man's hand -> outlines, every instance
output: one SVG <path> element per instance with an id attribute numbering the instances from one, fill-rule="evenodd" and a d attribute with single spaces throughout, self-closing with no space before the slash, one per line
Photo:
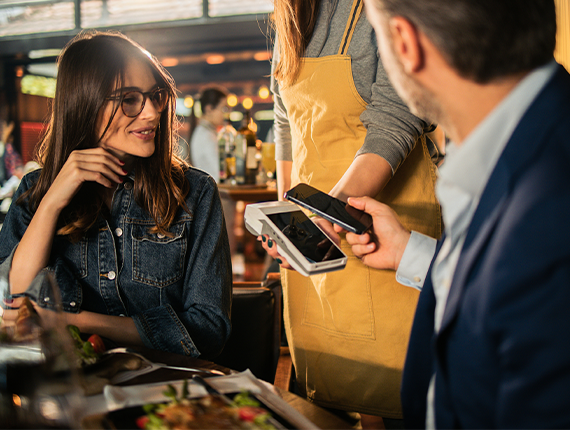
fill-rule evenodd
<path id="1" fill-rule="evenodd" d="M 369 197 L 363 197 L 359 198 L 349 198 L 348 203 L 355 208 L 360 209 L 368 213 L 372 216 L 373 220 L 372 232 L 365 233 L 361 235 L 348 232 L 345 237 L 352 248 L 353 253 L 365 264 L 376 269 L 388 269 L 397 270 L 411 233 L 401 224 L 396 214 L 390 207 L 375 200 Z"/>

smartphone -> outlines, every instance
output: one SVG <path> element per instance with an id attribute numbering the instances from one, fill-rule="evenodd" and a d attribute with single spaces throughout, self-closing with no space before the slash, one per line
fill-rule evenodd
<path id="1" fill-rule="evenodd" d="M 265 203 L 247 204 L 244 216 L 246 228 L 254 235 L 268 234 L 275 243 L 280 254 L 284 256 L 294 269 L 305 276 L 343 269 L 346 265 L 347 257 L 342 251 L 316 224 L 312 222 L 298 206 L 290 202 L 263 202 Z"/>
<path id="2" fill-rule="evenodd" d="M 372 217 L 368 214 L 307 184 L 301 183 L 285 193 L 285 198 L 303 207 L 335 224 L 339 225 L 348 231 L 359 234 L 365 233 L 372 225 Z"/>

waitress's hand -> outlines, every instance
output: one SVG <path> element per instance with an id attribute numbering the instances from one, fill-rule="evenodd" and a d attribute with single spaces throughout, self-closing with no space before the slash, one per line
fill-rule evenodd
<path id="1" fill-rule="evenodd" d="M 271 257 L 277 261 L 281 268 L 292 270 L 295 270 L 279 252 L 278 252 L 276 243 L 267 235 L 261 235 L 257 237 L 257 240 L 262 242 L 262 246 Z"/>
<path id="2" fill-rule="evenodd" d="M 372 232 L 368 232 L 360 235 L 348 232 L 345 237 L 352 248 L 353 253 L 365 264 L 371 267 L 379 269 L 388 269 L 397 270 L 403 254 L 411 234 L 400 222 L 397 215 L 390 207 L 375 200 L 369 197 L 362 197 L 360 198 L 349 198 L 348 203 L 355 208 L 363 210 L 371 215 L 373 219 Z"/>
<path id="3" fill-rule="evenodd" d="M 69 204 L 84 182 L 96 182 L 107 188 L 113 188 L 118 184 L 123 182 L 122 177 L 128 173 L 123 168 L 124 162 L 119 159 L 103 148 L 92 148 L 83 150 L 76 150 L 72 152 L 49 189 L 44 198 L 51 202 L 55 208 L 61 210 Z"/>

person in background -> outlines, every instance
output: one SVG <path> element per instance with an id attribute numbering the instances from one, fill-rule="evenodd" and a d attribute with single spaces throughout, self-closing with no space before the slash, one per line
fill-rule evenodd
<path id="1" fill-rule="evenodd" d="M 7 180 L 11 177 L 7 175 L 6 168 L 6 164 L 5 160 L 6 154 L 6 144 L 8 143 L 14 127 L 14 123 L 9 121 L 9 123 L 2 119 L 0 122 L 0 186 L 2 186 L 6 180 Z"/>
<path id="2" fill-rule="evenodd" d="M 12 134 L 14 128 L 14 124 L 15 123 L 11 122 L 3 128 L 3 136 L 2 140 L 4 148 L 3 157 L 5 173 L 5 180 L 9 179 L 16 174 L 17 174 L 16 170 L 22 168 L 24 164 L 21 156 L 15 148 L 14 145 L 14 138 Z"/>
<path id="3" fill-rule="evenodd" d="M 307 183 L 342 200 L 351 195 L 372 196 L 391 205 L 405 218 L 406 225 L 436 237 L 441 233 L 441 213 L 434 194 L 435 168 L 428 151 L 424 133 L 432 128 L 429 123 L 412 114 L 390 86 L 378 54 L 374 33 L 363 12 L 361 0 L 325 0 L 319 1 L 275 0 L 274 20 L 277 33 L 273 59 L 272 89 L 275 99 L 275 137 L 279 196 L 298 183 Z M 352 254 L 344 238 L 337 238 L 349 256 L 345 270 L 305 278 L 292 270 L 267 237 L 263 237 L 265 249 L 281 263 L 285 303 L 284 315 L 287 335 L 300 393 L 320 405 L 333 409 L 382 416 L 386 426 L 398 426 L 402 417 L 399 396 L 402 369 L 418 293 L 410 289 L 402 289 L 394 279 L 393 272 L 368 269 Z"/>
<path id="4" fill-rule="evenodd" d="M 440 242 L 403 227 L 388 207 L 369 198 L 348 199 L 350 204 L 374 215 L 373 234 L 346 236 L 355 254 L 371 267 L 396 269 L 402 284 L 421 289 L 405 366 L 402 394 L 405 428 L 570 428 L 570 344 L 567 339 L 570 333 L 570 227 L 567 221 L 570 213 L 570 143 L 567 136 L 570 113 L 570 75 L 552 58 L 556 42 L 556 18 L 554 0 L 421 0 L 366 0 L 368 15 L 376 31 L 380 52 L 391 81 L 413 112 L 441 124 L 451 141 L 437 184 L 437 193 L 443 209 L 445 236 Z"/>
<path id="5" fill-rule="evenodd" d="M 217 136 L 219 128 L 224 125 L 225 117 L 229 111 L 227 103 L 227 91 L 221 88 L 215 87 L 204 89 L 200 97 L 200 108 L 202 114 L 197 125 L 195 125 L 196 119 L 193 109 L 192 112 L 192 132 L 190 140 L 190 152 L 192 165 L 207 172 L 219 183 L 220 177 L 220 165 Z"/>
<path id="6" fill-rule="evenodd" d="M 217 187 L 211 177 L 199 170 L 191 168 L 173 153 L 175 134 L 174 82 L 159 62 L 140 46 L 119 33 L 94 32 L 83 32 L 68 44 L 59 57 L 57 88 L 47 133 L 39 146 L 37 158 L 42 168 L 23 177 L 0 233 L 0 285 L 8 286 L 13 300 L 3 312 L 3 323 L 14 321 L 22 295 L 30 297 L 41 315 L 55 301 L 46 292 L 47 273 L 53 273 L 59 286 L 67 323 L 77 326 L 82 332 L 99 334 L 119 344 L 139 345 L 180 354 L 210 358 L 219 354 L 229 336 L 232 277 L 228 239 Z"/>

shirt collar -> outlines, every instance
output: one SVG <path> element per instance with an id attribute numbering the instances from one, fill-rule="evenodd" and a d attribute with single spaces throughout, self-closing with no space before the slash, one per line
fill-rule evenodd
<path id="1" fill-rule="evenodd" d="M 206 128 L 215 132 L 217 128 L 214 124 L 207 120 L 203 118 L 200 120 L 200 124 Z"/>
<path id="2" fill-rule="evenodd" d="M 439 172 L 439 176 L 436 186 L 436 193 L 442 207 L 442 213 L 446 229 L 453 227 L 454 231 L 464 229 L 470 222 L 472 213 L 477 205 L 490 176 L 496 165 L 497 161 L 522 117 L 535 98 L 555 72 L 557 64 L 553 61 L 548 64 L 535 70 L 525 77 L 493 110 L 469 135 L 460 147 L 451 142 L 447 148 L 445 161 Z"/>
<path id="3" fill-rule="evenodd" d="M 444 164 L 440 170 L 440 177 L 443 181 L 453 183 L 475 198 L 480 196 L 500 156 L 521 118 L 538 94 L 554 74 L 558 64 L 553 61 L 546 65 L 536 69 L 524 78 L 493 110 L 471 133 L 460 147 L 451 142 Z"/>

